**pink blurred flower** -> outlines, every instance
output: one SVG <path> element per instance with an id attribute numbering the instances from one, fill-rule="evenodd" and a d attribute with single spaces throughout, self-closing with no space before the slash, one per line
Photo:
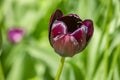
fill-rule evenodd
<path id="1" fill-rule="evenodd" d="M 19 43 L 23 38 L 25 33 L 24 29 L 20 28 L 12 28 L 8 30 L 8 38 L 10 42 L 16 44 L 14 43 Z"/>

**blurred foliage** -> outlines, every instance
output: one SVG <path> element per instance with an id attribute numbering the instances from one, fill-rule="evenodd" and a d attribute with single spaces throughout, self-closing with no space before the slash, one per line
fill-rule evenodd
<path id="1" fill-rule="evenodd" d="M 82 20 L 87 19 L 85 18 L 92 19 L 94 22 L 94 28 L 95 28 L 93 37 L 90 42 L 88 46 L 84 51 L 79 54 L 78 54 L 71 58 L 67 58 L 65 64 L 61 77 L 61 80 L 120 80 L 120 0 L 0 0 L 0 28 L 1 28 L 2 28 L 2 36 L 3 40 L 2 53 L 0 57 L 0 80 L 53 80 L 57 71 L 58 66 L 59 64 L 60 56 L 57 55 L 52 48 L 49 43 L 48 36 L 49 20 L 51 15 L 56 9 L 60 9 L 62 10 L 64 14 L 75 13 L 79 15 Z M 8 41 L 7 36 L 7 30 L 13 27 L 21 27 L 26 30 L 26 35 L 22 41 L 23 42 L 21 42 L 17 44 L 12 44 Z M 0 35 L 0 48 L 1 46 L 1 34 Z M 0 34 L 1 33 L 1 29 L 0 30 Z"/>

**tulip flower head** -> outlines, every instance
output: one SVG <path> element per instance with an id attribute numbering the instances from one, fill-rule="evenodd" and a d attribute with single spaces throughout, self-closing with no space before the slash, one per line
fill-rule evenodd
<path id="1" fill-rule="evenodd" d="M 20 42 L 23 38 L 25 31 L 21 28 L 13 28 L 9 30 L 8 31 L 8 38 L 10 42 L 15 44 L 16 43 Z"/>
<path id="2" fill-rule="evenodd" d="M 93 26 L 93 22 L 91 20 L 87 19 L 86 19 L 82 21 L 79 17 L 78 15 L 74 14 L 69 14 L 65 16 L 63 14 L 60 10 L 56 10 L 52 15 L 50 19 L 49 30 L 49 40 L 51 45 L 54 49 L 56 53 L 57 53 L 61 56 L 66 57 L 71 57 L 85 49 L 91 38 L 93 34 L 94 30 Z"/>

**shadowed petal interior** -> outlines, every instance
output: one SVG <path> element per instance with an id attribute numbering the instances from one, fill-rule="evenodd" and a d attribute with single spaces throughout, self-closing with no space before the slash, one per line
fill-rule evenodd
<path id="1" fill-rule="evenodd" d="M 69 14 L 69 15 L 61 17 L 62 18 L 60 18 L 56 20 L 63 21 L 67 26 L 68 32 L 71 33 L 75 31 L 75 30 L 79 28 L 79 26 L 81 23 L 81 21 L 79 17 L 75 14 Z"/>

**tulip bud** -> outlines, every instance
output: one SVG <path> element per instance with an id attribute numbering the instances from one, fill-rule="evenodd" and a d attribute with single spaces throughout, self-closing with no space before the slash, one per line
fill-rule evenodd
<path id="1" fill-rule="evenodd" d="M 71 57 L 85 49 L 93 34 L 94 30 L 93 26 L 93 22 L 91 20 L 87 19 L 86 18 L 83 22 L 76 14 L 69 14 L 65 16 L 63 16 L 63 14 L 60 10 L 56 10 L 55 13 L 53 13 L 50 19 L 49 36 L 49 40 L 51 45 L 58 54 L 64 57 Z"/>

